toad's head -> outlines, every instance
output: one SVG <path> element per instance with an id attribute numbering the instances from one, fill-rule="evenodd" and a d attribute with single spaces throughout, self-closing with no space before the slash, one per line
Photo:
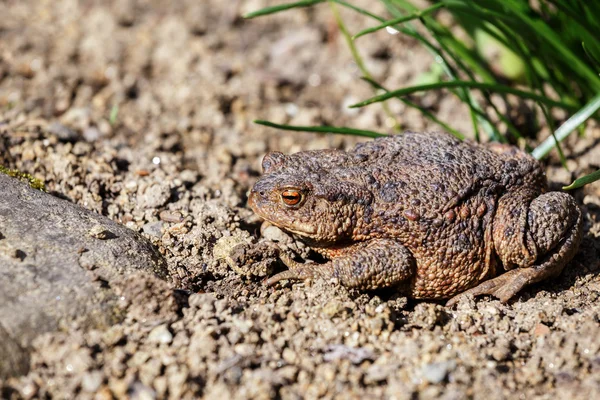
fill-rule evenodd
<path id="1" fill-rule="evenodd" d="M 372 202 L 372 194 L 358 183 L 343 179 L 339 173 L 347 161 L 347 153 L 336 150 L 323 150 L 302 152 L 287 156 L 277 152 L 268 153 L 264 158 L 262 164 L 264 174 L 254 186 L 249 194 L 249 206 L 261 217 L 284 230 L 296 235 L 310 244 L 326 247 L 334 244 L 352 240 L 353 232 L 358 222 Z"/>

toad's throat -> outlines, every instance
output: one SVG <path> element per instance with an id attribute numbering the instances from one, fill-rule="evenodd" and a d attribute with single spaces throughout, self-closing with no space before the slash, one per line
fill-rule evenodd
<path id="1" fill-rule="evenodd" d="M 310 224 L 299 222 L 301 221 L 287 221 L 285 222 L 263 217 L 270 222 L 275 225 L 287 232 L 293 234 L 297 236 L 301 239 L 306 241 L 307 240 L 314 239 L 318 232 L 315 226 Z"/>

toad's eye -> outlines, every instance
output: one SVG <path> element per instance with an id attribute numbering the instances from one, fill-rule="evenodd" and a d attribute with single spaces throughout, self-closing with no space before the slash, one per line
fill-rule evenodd
<path id="1" fill-rule="evenodd" d="M 303 197 L 299 190 L 292 189 L 288 189 L 281 192 L 281 198 L 284 204 L 288 205 L 289 206 L 294 206 L 299 205 Z"/>

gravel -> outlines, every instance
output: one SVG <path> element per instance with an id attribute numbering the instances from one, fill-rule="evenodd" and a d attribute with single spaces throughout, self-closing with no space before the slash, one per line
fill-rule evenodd
<path id="1" fill-rule="evenodd" d="M 600 391 L 600 282 L 597 275 L 600 268 L 600 187 L 597 183 L 573 192 L 585 215 L 585 236 L 580 253 L 560 277 L 528 288 L 507 305 L 490 298 L 464 299 L 452 310 L 438 303 L 412 301 L 389 291 L 361 293 L 319 280 L 267 288 L 260 283 L 264 277 L 283 268 L 266 244 L 261 254 L 248 250 L 268 237 L 304 259 L 314 257 L 306 247 L 271 227 L 264 227 L 246 206 L 247 192 L 260 173 L 261 157 L 269 150 L 288 152 L 320 148 L 344 148 L 364 139 L 302 133 L 286 133 L 251 124 L 257 118 L 292 124 L 327 124 L 385 131 L 387 115 L 376 105 L 348 113 L 341 108 L 351 100 L 372 96 L 370 87 L 359 82 L 359 73 L 326 5 L 244 22 L 238 15 L 275 2 L 263 0 L 230 1 L 60 1 L 50 2 L 0 2 L 0 107 L 0 164 L 26 172 L 44 181 L 50 194 L 103 216 L 145 237 L 166 261 L 164 280 L 147 273 L 106 277 L 113 294 L 120 320 L 103 326 L 85 326 L 65 319 L 56 330 L 38 333 L 24 353 L 14 350 L 14 343 L 2 342 L 0 351 L 8 351 L 28 367 L 9 378 L 0 378 L 0 398 L 162 399 L 221 398 L 370 398 L 409 399 L 594 398 Z M 412 40 L 382 31 L 361 43 L 361 54 L 385 87 L 405 86 L 431 66 L 431 55 Z M 597 167 L 599 128 L 591 125 L 584 138 L 567 140 L 565 147 L 572 172 L 565 172 L 554 155 L 548 162 L 548 175 L 554 189 Z M 450 94 L 438 93 L 415 98 L 458 129 L 471 135 L 468 111 Z M 406 130 L 435 129 L 429 122 L 397 101 L 389 106 Z M 343 11 L 352 33 L 371 25 L 371 21 Z"/>

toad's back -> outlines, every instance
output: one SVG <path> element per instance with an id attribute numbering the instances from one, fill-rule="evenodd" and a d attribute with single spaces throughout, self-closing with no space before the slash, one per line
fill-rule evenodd
<path id="1" fill-rule="evenodd" d="M 402 243 L 415 257 L 418 265 L 409 290 L 417 297 L 436 298 L 440 291 L 459 293 L 494 272 L 492 224 L 498 200 L 503 194 L 524 187 L 539 193 L 545 189 L 545 177 L 538 163 L 528 155 L 515 148 L 496 144 L 482 145 L 460 141 L 449 135 L 408 132 L 401 136 L 381 139 L 359 145 L 348 154 L 358 163 L 351 168 L 373 195 L 373 203 L 357 226 L 355 232 L 355 240 L 368 240 L 376 238 L 392 238 Z"/>
<path id="2" fill-rule="evenodd" d="M 543 171 L 540 166 L 533 158 L 513 147 L 498 144 L 480 145 L 461 141 L 447 134 L 406 132 L 402 135 L 383 138 L 357 145 L 349 154 L 354 163 L 351 167 L 345 166 L 335 172 L 337 176 L 360 180 L 371 189 L 377 209 L 388 209 L 392 212 L 401 212 L 406 209 L 421 216 L 433 216 L 448 209 L 484 188 L 493 187 L 496 192 L 509 191 L 523 185 L 542 191 L 545 186 L 545 179 Z"/>

